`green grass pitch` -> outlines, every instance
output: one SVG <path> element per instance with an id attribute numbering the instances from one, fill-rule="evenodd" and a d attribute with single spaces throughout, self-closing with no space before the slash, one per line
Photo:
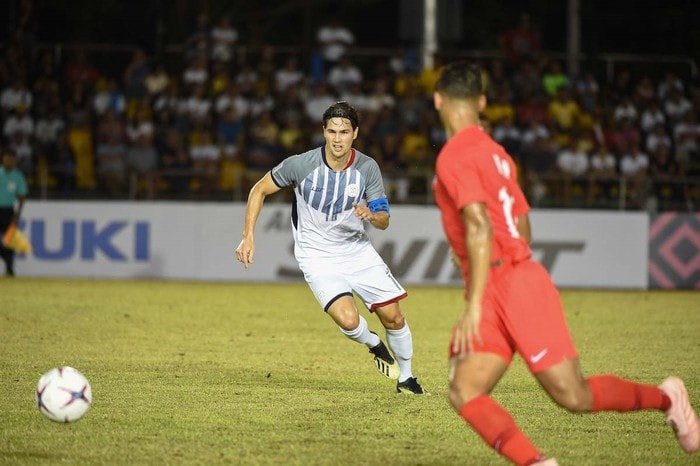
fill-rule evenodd
<path id="1" fill-rule="evenodd" d="M 150 465 L 179 464 L 383 466 L 506 465 L 452 410 L 447 401 L 447 346 L 450 330 L 462 308 L 461 290 L 454 288 L 408 287 L 409 297 L 401 304 L 414 334 L 414 372 L 433 396 L 419 398 L 395 394 L 394 382 L 379 376 L 366 349 L 345 338 L 324 314 L 304 284 L 260 284 L 19 278 L 0 280 L 0 464 Z M 674 373 L 684 379 L 696 410 L 700 405 L 700 294 L 694 292 L 564 290 L 562 296 L 586 374 L 611 373 L 654 385 Z M 557 458 L 561 465 L 699 465 L 700 456 L 683 454 L 661 412 L 650 411 L 626 414 L 573 415 L 552 404 L 518 358 L 492 395 L 513 413 L 520 426 L 546 454 Z M 83 419 L 73 424 L 56 424 L 43 417 L 35 407 L 34 392 L 41 373 L 61 364 L 80 369 L 92 383 L 94 403 Z M 372 330 L 381 330 L 378 320 L 364 311 Z"/>

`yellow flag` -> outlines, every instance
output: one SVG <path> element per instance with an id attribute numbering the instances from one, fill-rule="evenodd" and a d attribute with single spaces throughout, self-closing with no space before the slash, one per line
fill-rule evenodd
<path id="1" fill-rule="evenodd" d="M 18 253 L 23 254 L 31 253 L 32 249 L 31 245 L 23 233 L 19 230 L 15 224 L 11 224 L 5 233 L 2 239 L 3 246 L 7 248 L 12 249 Z"/>

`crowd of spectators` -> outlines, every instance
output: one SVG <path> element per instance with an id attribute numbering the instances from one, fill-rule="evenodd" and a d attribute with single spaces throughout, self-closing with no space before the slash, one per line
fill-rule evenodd
<path id="1" fill-rule="evenodd" d="M 0 62 L 0 108 L 4 141 L 18 153 L 19 165 L 34 187 L 46 186 L 63 196 L 86 190 L 114 198 L 142 195 L 132 189 L 149 186 L 163 196 L 206 196 L 235 192 L 244 197 L 250 183 L 286 156 L 322 144 L 321 115 L 328 104 L 345 99 L 360 111 L 361 123 L 356 148 L 373 156 L 382 167 L 392 202 L 427 202 L 435 157 L 446 138 L 432 106 L 432 88 L 445 58 L 436 54 L 431 67 L 421 67 L 412 50 L 398 49 L 392 55 L 359 62 L 353 54 L 354 36 L 350 29 L 334 21 L 318 29 L 316 52 L 307 60 L 297 53 L 279 53 L 274 46 L 264 46 L 242 58 L 238 55 L 239 35 L 228 17 L 222 16 L 213 22 L 203 13 L 184 45 L 179 66 L 169 66 L 137 48 L 120 75 L 110 75 L 92 64 L 89 54 L 78 51 L 62 62 L 51 49 L 32 50 L 19 35 L 5 45 Z M 601 207 L 619 199 L 621 185 L 629 208 L 649 208 L 649 201 L 692 207 L 699 201 L 698 182 L 679 182 L 700 174 L 700 93 L 696 84 L 671 72 L 637 76 L 627 69 L 618 71 L 613 82 L 607 82 L 588 69 L 579 76 L 568 76 L 561 61 L 547 57 L 534 42 L 523 48 L 523 30 L 503 38 L 520 43 L 501 57 L 480 61 L 489 104 L 483 115 L 483 126 L 510 151 L 519 165 L 527 195 L 534 205 L 575 205 Z"/>

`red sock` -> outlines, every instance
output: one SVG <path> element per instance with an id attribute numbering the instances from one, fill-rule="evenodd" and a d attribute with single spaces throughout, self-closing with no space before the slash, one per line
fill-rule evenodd
<path id="1" fill-rule="evenodd" d="M 493 448 L 500 454 L 518 465 L 528 465 L 546 459 L 520 430 L 512 417 L 501 405 L 487 395 L 481 395 L 464 404 L 460 410 L 460 416 Z"/>
<path id="2" fill-rule="evenodd" d="M 612 375 L 599 375 L 587 379 L 592 395 L 592 412 L 603 411 L 614 411 L 625 412 L 646 409 L 656 409 L 665 411 L 670 407 L 671 402 L 668 396 L 656 386 L 641 384 L 622 379 Z"/>

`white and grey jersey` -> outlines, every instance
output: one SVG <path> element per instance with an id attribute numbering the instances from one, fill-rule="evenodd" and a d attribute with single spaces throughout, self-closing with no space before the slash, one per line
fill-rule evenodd
<path id="1" fill-rule="evenodd" d="M 292 215 L 293 232 L 295 243 L 295 253 L 298 258 L 325 257 L 352 254 L 358 249 L 370 245 L 362 221 L 354 215 L 353 203 L 369 202 L 386 197 L 381 174 L 378 165 L 374 159 L 354 149 L 349 166 L 343 170 L 338 172 L 332 170 L 326 163 L 324 147 L 319 147 L 307 152 L 289 157 L 271 170 L 272 179 L 278 187 L 294 186 L 295 196 Z"/>

